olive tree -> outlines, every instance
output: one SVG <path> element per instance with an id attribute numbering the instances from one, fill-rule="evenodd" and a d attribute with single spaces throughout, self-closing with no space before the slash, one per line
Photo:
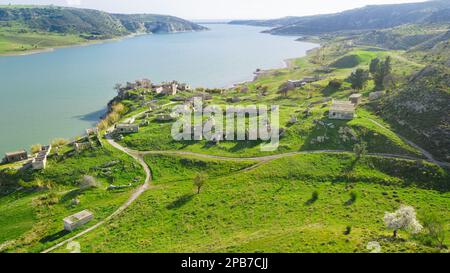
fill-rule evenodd
<path id="1" fill-rule="evenodd" d="M 422 226 L 419 222 L 416 217 L 416 213 L 415 209 L 411 206 L 402 206 L 398 210 L 392 213 L 385 212 L 384 219 L 385 224 L 387 228 L 393 230 L 393 237 L 396 238 L 399 230 L 405 230 L 414 234 L 418 233 L 422 230 Z"/>

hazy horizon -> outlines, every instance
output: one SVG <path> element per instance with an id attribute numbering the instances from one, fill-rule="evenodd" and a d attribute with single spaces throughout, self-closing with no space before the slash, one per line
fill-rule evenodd
<path id="1" fill-rule="evenodd" d="M 245 19 L 265 19 L 278 18 L 288 16 L 301 16 L 339 12 L 350 9 L 362 7 L 367 5 L 390 4 L 408 3 L 417 2 L 426 2 L 423 0 L 342 0 L 338 1 L 322 0 L 307 1 L 289 0 L 163 0 L 129 0 L 125 1 L 119 0 L 22 0 L 10 1 L 0 0 L 0 5 L 52 5 L 96 9 L 114 13 L 150 13 L 171 15 L 192 20 L 222 20 Z"/>

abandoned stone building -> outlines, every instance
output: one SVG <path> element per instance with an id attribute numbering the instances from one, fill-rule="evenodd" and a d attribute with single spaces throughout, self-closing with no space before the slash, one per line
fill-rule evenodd
<path id="1" fill-rule="evenodd" d="M 3 162 L 8 163 L 12 163 L 22 161 L 28 159 L 28 153 L 24 150 L 19 150 L 21 151 L 11 152 L 5 153 L 5 158 L 4 156 Z"/>
<path id="2" fill-rule="evenodd" d="M 333 100 L 331 107 L 329 111 L 329 118 L 331 119 L 335 119 L 350 120 L 356 117 L 355 112 L 355 105 L 350 101 L 335 101 Z"/>

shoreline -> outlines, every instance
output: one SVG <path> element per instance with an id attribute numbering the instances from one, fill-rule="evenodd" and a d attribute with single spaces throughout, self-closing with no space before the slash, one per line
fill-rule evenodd
<path id="1" fill-rule="evenodd" d="M 240 81 L 235 83 L 232 83 L 223 88 L 228 89 L 235 88 L 241 85 L 243 85 L 255 82 L 258 78 L 260 76 L 277 70 L 284 69 L 289 69 L 293 68 L 293 62 L 297 59 L 302 58 L 308 55 L 311 50 L 322 47 L 321 46 L 321 44 L 317 44 L 312 42 L 309 43 L 316 44 L 317 46 L 305 52 L 305 55 L 291 58 L 285 59 L 281 62 L 284 64 L 279 67 L 270 68 L 266 69 L 262 69 L 258 72 L 254 71 L 253 74 L 253 79 L 249 80 Z M 304 42 L 306 41 L 302 41 L 300 42 Z"/>
<path id="2" fill-rule="evenodd" d="M 151 35 L 155 35 L 152 33 L 135 33 L 128 35 L 100 41 L 89 42 L 81 44 L 51 48 L 27 52 L 20 54 L 8 55 L 11 56 L 25 56 L 30 55 L 51 52 L 63 48 L 80 47 L 106 43 L 120 41 L 126 39 L 133 38 L 138 36 Z M 281 60 L 279 67 L 278 65 L 274 67 L 265 69 L 261 69 L 259 73 L 269 73 L 277 70 L 290 68 L 294 60 L 307 56 L 310 50 L 306 50 L 304 55 Z M 241 85 L 252 83 L 258 79 L 258 75 L 254 72 L 250 75 L 249 75 L 247 80 L 237 81 L 223 87 L 225 89 L 230 89 L 235 88 Z M 194 30 L 195 31 L 172 32 L 163 34 L 179 34 L 183 33 L 198 32 Z M 91 123 L 95 126 L 101 120 L 103 116 L 94 122 Z M 313 49 L 317 48 L 321 46 L 320 44 L 312 43 L 316 46 Z M 107 106 L 108 102 L 115 98 L 115 96 L 111 98 L 111 100 L 107 101 L 105 105 Z M 71 137 L 66 137 L 71 140 L 77 136 L 73 136 Z M 0 58 L 4 56 L 0 54 Z"/>
<path id="3" fill-rule="evenodd" d="M 134 34 L 107 39 L 103 40 L 96 40 L 79 43 L 68 45 L 60 46 L 56 46 L 45 48 L 32 50 L 28 50 L 18 53 L 13 52 L 7 53 L 0 53 L 0 57 L 4 57 L 25 56 L 38 54 L 52 52 L 59 49 L 70 48 L 74 48 L 94 45 L 107 43 L 109 42 L 113 42 L 120 41 L 124 39 L 127 39 L 142 35 L 145 35 L 145 33 L 141 33 L 143 34 Z"/>
<path id="4" fill-rule="evenodd" d="M 140 36 L 151 35 L 155 35 L 155 33 L 150 33 L 141 32 L 137 33 L 134 33 L 123 36 L 120 36 L 108 39 L 100 40 L 91 40 L 93 41 L 86 40 L 85 42 L 67 45 L 59 46 L 54 46 L 45 48 L 28 50 L 19 52 L 0 53 L 0 57 L 6 57 L 25 56 L 52 52 L 59 49 L 83 47 L 87 46 L 96 45 L 114 42 L 118 42 L 124 40 L 134 38 Z M 198 32 L 195 30 L 190 31 L 186 30 L 187 31 L 176 31 L 164 33 L 157 33 L 160 34 L 179 34 L 183 33 Z M 206 30 L 198 30 L 201 31 L 208 31 Z"/>

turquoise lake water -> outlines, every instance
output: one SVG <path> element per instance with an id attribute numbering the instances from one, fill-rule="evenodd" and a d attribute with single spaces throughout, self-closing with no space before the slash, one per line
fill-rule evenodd
<path id="1" fill-rule="evenodd" d="M 94 45 L 59 49 L 51 52 L 22 56 L 10 56 L 0 57 L 0 157 L 5 152 L 29 147 L 36 143 L 46 144 L 56 137 L 72 138 L 83 133 L 84 129 L 96 124 L 100 116 L 104 113 L 107 102 L 116 95 L 113 89 L 114 84 L 147 77 L 154 82 L 173 80 L 189 83 L 193 86 L 224 87 L 234 83 L 252 79 L 255 68 L 274 68 L 283 66 L 283 60 L 305 55 L 306 51 L 315 47 L 315 44 L 294 41 L 296 37 L 276 36 L 260 33 L 264 28 L 255 27 L 215 24 L 208 24 L 209 31 L 192 33 L 184 33 L 140 36 L 123 40 Z"/>

